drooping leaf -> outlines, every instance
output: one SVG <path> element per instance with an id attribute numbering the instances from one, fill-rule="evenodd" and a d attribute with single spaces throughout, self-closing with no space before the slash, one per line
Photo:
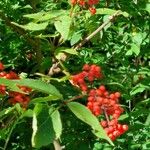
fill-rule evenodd
<path id="1" fill-rule="evenodd" d="M 32 139 L 32 146 L 36 148 L 41 148 L 39 147 L 45 146 L 51 143 L 52 143 L 55 138 L 55 133 L 53 127 L 52 121 L 50 116 L 49 115 L 49 107 L 48 109 L 47 105 L 37 104 L 34 109 L 33 112 L 33 119 L 32 126 L 33 130 Z"/>
<path id="2" fill-rule="evenodd" d="M 75 102 L 71 102 L 66 105 L 69 107 L 69 108 L 76 116 L 78 118 L 89 125 L 90 125 L 93 130 L 93 134 L 94 133 L 100 138 L 106 139 L 109 143 L 113 145 L 112 141 L 109 138 L 104 130 L 101 126 L 97 118 L 92 114 L 90 110 L 89 110 L 83 105 L 79 103 Z"/>
<path id="3" fill-rule="evenodd" d="M 60 138 L 60 137 L 62 133 L 62 124 L 59 111 L 57 110 L 53 110 L 55 111 L 51 113 L 51 112 L 50 110 L 50 115 L 51 117 L 54 130 L 55 131 L 56 139 Z"/>

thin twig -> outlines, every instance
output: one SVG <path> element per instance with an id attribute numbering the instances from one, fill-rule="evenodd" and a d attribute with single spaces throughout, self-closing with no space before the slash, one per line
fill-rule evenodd
<path id="1" fill-rule="evenodd" d="M 120 11 L 115 12 L 113 15 L 111 15 L 107 21 L 106 21 L 93 32 L 88 36 L 81 41 L 74 49 L 77 50 L 80 48 L 88 41 L 92 38 L 99 32 L 107 25 L 112 21 L 113 21 L 115 17 L 117 17 L 120 13 Z"/>
<path id="2" fill-rule="evenodd" d="M 6 140 L 4 145 L 3 150 L 6 150 L 7 148 L 7 146 L 13 131 L 17 124 L 20 118 L 18 118 L 14 123 L 12 126 L 12 128 L 11 128 Z"/>
<path id="3" fill-rule="evenodd" d="M 84 97 L 86 95 L 80 95 L 73 97 L 63 102 L 66 104 L 70 102 Z"/>
<path id="4" fill-rule="evenodd" d="M 58 140 L 54 140 L 53 142 L 55 150 L 62 150 L 62 148 Z"/>
<path id="5" fill-rule="evenodd" d="M 104 114 L 108 123 L 110 122 L 108 115 L 105 108 L 103 108 Z"/>

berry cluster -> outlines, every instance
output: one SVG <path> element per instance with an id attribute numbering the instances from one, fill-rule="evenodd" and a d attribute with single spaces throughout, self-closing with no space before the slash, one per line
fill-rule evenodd
<path id="1" fill-rule="evenodd" d="M 113 119 L 110 121 L 106 121 L 104 120 L 100 122 L 100 123 L 106 132 L 109 138 L 113 141 L 119 136 L 126 132 L 128 130 L 128 126 L 127 125 L 123 125 L 119 124 L 117 119 Z"/>
<path id="2" fill-rule="evenodd" d="M 92 15 L 94 15 L 96 12 L 96 10 L 94 6 L 95 5 L 99 3 L 99 0 L 86 0 L 88 1 L 84 0 L 71 0 L 71 4 L 73 5 L 77 5 L 76 4 L 80 6 L 80 7 L 87 8 L 88 8 Z"/>
<path id="3" fill-rule="evenodd" d="M 95 65 L 91 65 L 85 64 L 83 67 L 82 72 L 76 75 L 72 76 L 73 85 L 78 86 L 82 91 L 86 91 L 88 96 L 87 101 L 87 108 L 96 116 L 104 115 L 106 119 L 107 120 L 102 120 L 100 123 L 105 130 L 108 136 L 113 140 L 114 140 L 119 136 L 128 130 L 128 126 L 126 125 L 122 125 L 118 123 L 118 119 L 123 112 L 124 111 L 122 107 L 119 104 L 119 99 L 121 95 L 119 92 L 111 93 L 109 93 L 104 85 L 99 86 L 98 88 L 92 89 L 87 89 L 89 88 L 87 85 L 86 81 L 93 82 L 95 79 L 102 78 L 101 68 L 100 67 Z"/>
<path id="4" fill-rule="evenodd" d="M 76 75 L 73 75 L 72 78 L 73 84 L 81 88 L 82 91 L 87 91 L 88 87 L 86 83 L 86 81 L 89 81 L 91 83 L 96 79 L 102 78 L 101 69 L 100 67 L 95 65 L 91 65 L 91 66 L 87 64 L 85 64 L 82 69 L 83 71 L 80 73 Z"/>
<path id="5" fill-rule="evenodd" d="M 103 113 L 104 109 L 108 115 L 112 115 L 113 120 L 114 119 L 118 119 L 118 118 L 123 111 L 123 110 L 118 103 L 118 100 L 120 96 L 120 93 L 118 92 L 111 94 L 106 90 L 105 86 L 101 85 L 98 89 L 94 89 L 90 90 L 90 91 L 88 95 L 88 100 L 87 107 L 92 111 L 94 115 L 98 116 Z"/>
<path id="6" fill-rule="evenodd" d="M 2 95 L 6 95 L 8 93 L 9 98 L 9 102 L 12 104 L 20 103 L 22 106 L 22 107 L 26 108 L 28 104 L 30 99 L 29 96 L 26 95 L 18 92 L 10 91 L 6 92 L 7 90 L 6 86 L 2 84 L 0 86 L 0 94 Z M 4 70 L 4 66 L 0 61 L 0 78 L 4 78 L 12 80 L 17 79 L 19 79 L 19 77 L 16 73 L 12 71 L 8 72 L 2 71 Z M 28 95 L 31 91 L 31 89 L 27 87 L 23 86 L 18 86 L 22 91 L 28 93 Z"/>

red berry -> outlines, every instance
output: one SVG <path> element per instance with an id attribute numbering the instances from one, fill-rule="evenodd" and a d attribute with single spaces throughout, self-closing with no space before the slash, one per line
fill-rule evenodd
<path id="1" fill-rule="evenodd" d="M 107 127 L 108 123 L 107 125 L 107 121 L 104 120 L 99 123 L 103 126 L 101 127 L 105 127 L 103 128 Z"/>
<path id="2" fill-rule="evenodd" d="M 74 5 L 77 3 L 77 0 L 71 0 L 71 4 Z"/>
<path id="3" fill-rule="evenodd" d="M 96 12 L 96 9 L 92 7 L 90 7 L 89 10 L 93 16 Z"/>
<path id="4" fill-rule="evenodd" d="M 85 71 L 89 71 L 90 67 L 88 64 L 85 64 L 82 69 Z"/>
<path id="5" fill-rule="evenodd" d="M 104 85 L 102 85 L 98 88 L 103 92 L 105 92 L 105 90 L 106 90 Z"/>
<path id="6" fill-rule="evenodd" d="M 120 98 L 121 95 L 120 92 L 116 92 L 115 95 L 117 98 Z"/>
<path id="7" fill-rule="evenodd" d="M 115 136 L 111 133 L 107 136 L 113 141 L 115 140 Z"/>
<path id="8" fill-rule="evenodd" d="M 3 71 L 4 70 L 4 66 L 0 61 L 0 71 Z"/>
<path id="9" fill-rule="evenodd" d="M 128 126 L 126 125 L 122 125 L 122 127 L 123 131 L 127 131 L 128 130 Z"/>

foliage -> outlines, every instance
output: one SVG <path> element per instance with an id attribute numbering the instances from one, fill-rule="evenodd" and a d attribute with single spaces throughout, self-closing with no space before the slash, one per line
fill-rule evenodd
<path id="1" fill-rule="evenodd" d="M 150 149 L 150 115 L 149 110 L 150 100 L 149 96 L 150 86 L 149 82 L 150 74 L 149 64 L 150 54 L 149 48 L 150 0 L 144 0 L 137 1 L 133 0 L 127 1 L 103 0 L 91 8 L 96 8 L 96 14 L 89 11 L 89 7 L 82 7 L 79 5 L 72 5 L 70 1 L 34 0 L 10 0 L 12 1 L 2 0 L 0 3 L 0 60 L 6 66 L 4 71 L 0 63 L 0 91 L 6 89 L 6 94 L 0 92 L 0 149 L 7 150 L 36 149 L 57 149 L 56 145 L 68 150 L 73 149 L 90 150 L 111 149 L 115 150 L 130 149 L 141 149 L 143 150 Z M 85 92 L 81 92 L 78 87 L 74 87 L 71 81 L 72 75 L 80 72 L 83 64 L 95 64 L 102 67 L 103 80 L 97 80 L 92 83 L 93 88 L 104 84 L 110 92 L 117 91 L 121 92 L 121 98 L 120 102 L 125 111 L 118 120 L 123 124 L 128 124 L 129 130 L 112 142 L 106 134 L 100 124 L 97 124 L 98 119 L 85 106 L 87 102 L 87 96 Z M 15 101 L 11 101 L 9 99 L 18 95 L 30 101 L 24 105 Z M 17 73 L 16 77 L 8 78 L 8 75 L 12 74 L 11 70 Z M 99 136 L 94 133 L 93 129 L 99 130 Z M 100 32 L 93 33 L 97 28 Z M 27 89 L 22 90 L 25 86 Z M 28 88 L 32 88 L 31 92 Z"/>

